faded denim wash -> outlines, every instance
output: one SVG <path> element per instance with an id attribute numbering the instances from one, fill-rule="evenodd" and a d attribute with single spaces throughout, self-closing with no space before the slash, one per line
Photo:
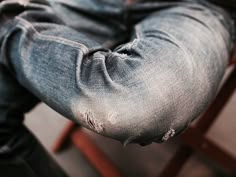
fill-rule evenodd
<path id="1" fill-rule="evenodd" d="M 25 113 L 32 109 L 40 100 L 64 116 L 102 135 L 117 139 L 125 145 L 131 143 L 148 144 L 152 142 L 163 142 L 185 130 L 196 117 L 205 110 L 214 97 L 227 65 L 232 52 L 234 37 L 234 22 L 230 14 L 223 9 L 207 2 L 194 0 L 155 2 L 139 2 L 129 5 L 120 0 L 33 0 L 29 2 L 22 0 L 9 0 L 0 2 L 0 144 L 0 157 L 16 154 L 24 159 L 28 148 L 32 149 L 32 145 L 27 145 L 30 141 L 36 141 L 25 128 L 22 124 Z M 37 170 L 39 174 L 40 168 L 34 166 L 32 171 Z M 28 137 L 29 140 L 21 141 L 22 137 Z"/>

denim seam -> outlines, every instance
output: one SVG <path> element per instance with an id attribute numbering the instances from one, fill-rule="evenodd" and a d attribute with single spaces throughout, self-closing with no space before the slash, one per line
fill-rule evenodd
<path id="1" fill-rule="evenodd" d="M 33 25 L 26 20 L 18 16 L 19 17 L 15 17 L 16 19 L 17 20 L 22 23 L 15 25 L 18 26 L 19 26 L 25 29 L 26 30 L 31 30 L 35 32 L 35 34 L 36 34 L 42 38 L 47 40 L 50 41 L 50 40 L 54 42 L 56 42 L 73 47 L 73 48 L 77 48 L 81 50 L 84 54 L 88 52 L 89 51 L 88 47 L 80 43 L 72 41 L 71 40 L 56 36 L 53 36 L 41 34 L 33 27 Z M 20 25 L 21 24 L 23 25 Z"/>

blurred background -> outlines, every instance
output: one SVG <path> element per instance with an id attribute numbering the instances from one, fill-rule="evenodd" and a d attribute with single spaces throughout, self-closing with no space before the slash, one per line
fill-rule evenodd
<path id="1" fill-rule="evenodd" d="M 126 177 L 157 177 L 162 169 L 175 152 L 179 145 L 179 141 L 175 139 L 163 144 L 152 144 L 144 147 L 137 145 L 129 145 L 125 148 L 117 141 L 107 138 L 101 136 L 88 131 L 91 137 L 96 143 L 110 158 Z M 51 149 L 53 144 L 57 139 L 68 120 L 67 120 L 44 104 L 39 104 L 36 108 L 26 116 L 26 124 L 48 150 L 49 152 L 68 174 L 71 177 L 99 177 L 99 175 L 88 162 L 81 152 L 72 145 L 65 150 L 58 154 L 54 154 Z M 236 98 L 236 94 L 234 94 L 230 101 L 219 117 L 210 130 L 207 135 L 215 142 L 223 147 L 232 154 L 236 156 Z M 214 162 L 200 154 L 195 153 L 186 164 L 178 177 L 207 177 L 220 176 L 218 177 L 230 176 L 227 171 Z"/>

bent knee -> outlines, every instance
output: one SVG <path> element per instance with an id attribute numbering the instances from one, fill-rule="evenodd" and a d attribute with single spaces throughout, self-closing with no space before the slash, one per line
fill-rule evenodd
<path id="1" fill-rule="evenodd" d="M 192 118 L 192 105 L 186 108 L 186 100 L 182 101 L 182 105 L 180 105 L 181 99 L 185 99 L 180 97 L 179 93 L 173 92 L 173 87 L 166 83 L 158 83 L 154 82 L 156 86 L 150 83 L 148 88 L 129 89 L 129 92 L 108 94 L 99 94 L 93 97 L 85 98 L 80 98 L 80 100 L 73 104 L 73 112 L 75 116 L 75 120 L 86 127 L 100 134 L 119 140 L 125 145 L 131 143 L 148 144 L 154 141 L 161 142 L 165 141 L 177 134 L 185 128 Z"/>
<path id="2" fill-rule="evenodd" d="M 137 68 L 120 79 L 123 81 L 118 83 L 120 87 L 115 90 L 109 89 L 105 89 L 95 90 L 87 91 L 84 95 L 73 101 L 72 106 L 72 110 L 75 120 L 86 127 L 98 133 L 118 140 L 125 144 L 132 143 L 147 144 L 153 142 L 163 142 L 183 131 L 193 119 L 197 117 L 206 107 L 215 95 L 223 70 L 223 66 L 218 66 L 217 73 L 211 74 L 202 71 L 201 75 L 195 74 L 199 70 L 198 65 L 192 65 L 193 62 L 189 62 L 190 59 L 195 60 L 194 56 L 190 55 L 186 55 L 185 51 L 181 50 L 173 50 L 172 52 L 176 51 L 172 57 L 155 57 L 147 63 L 145 59 Z M 211 59 L 209 63 L 209 65 L 213 65 Z M 201 60 L 202 64 L 207 60 Z M 106 85 L 98 85 L 103 88 Z M 210 79 L 214 82 L 209 82 Z"/>

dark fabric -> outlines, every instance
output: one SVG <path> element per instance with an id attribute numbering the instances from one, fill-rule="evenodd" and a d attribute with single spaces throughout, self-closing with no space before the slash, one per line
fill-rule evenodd
<path id="1" fill-rule="evenodd" d="M 226 7 L 230 7 L 230 8 L 234 7 L 235 9 L 236 5 L 236 0 L 197 0 L 200 1 L 208 1 L 215 4 Z M 132 3 L 139 2 L 137 1 L 141 2 L 145 2 L 150 1 L 150 2 L 157 1 L 155 2 L 159 1 L 159 2 L 163 1 L 161 2 L 166 1 L 168 0 L 126 0 Z M 173 1 L 183 1 L 181 0 L 170 0 Z M 190 1 L 188 0 L 183 0 L 186 1 Z M 170 2 L 169 0 L 168 2 Z"/>
<path id="2" fill-rule="evenodd" d="M 236 0 L 209 0 L 209 1 L 222 6 L 230 7 L 230 8 L 234 7 L 235 9 L 236 5 Z"/>
<path id="3" fill-rule="evenodd" d="M 51 158 L 44 148 L 32 134 L 29 130 L 22 125 L 17 128 L 16 131 L 12 132 L 11 136 L 8 139 L 3 146 L 0 147 L 0 176 L 3 177 L 67 177 L 67 176 L 54 160 Z"/>

